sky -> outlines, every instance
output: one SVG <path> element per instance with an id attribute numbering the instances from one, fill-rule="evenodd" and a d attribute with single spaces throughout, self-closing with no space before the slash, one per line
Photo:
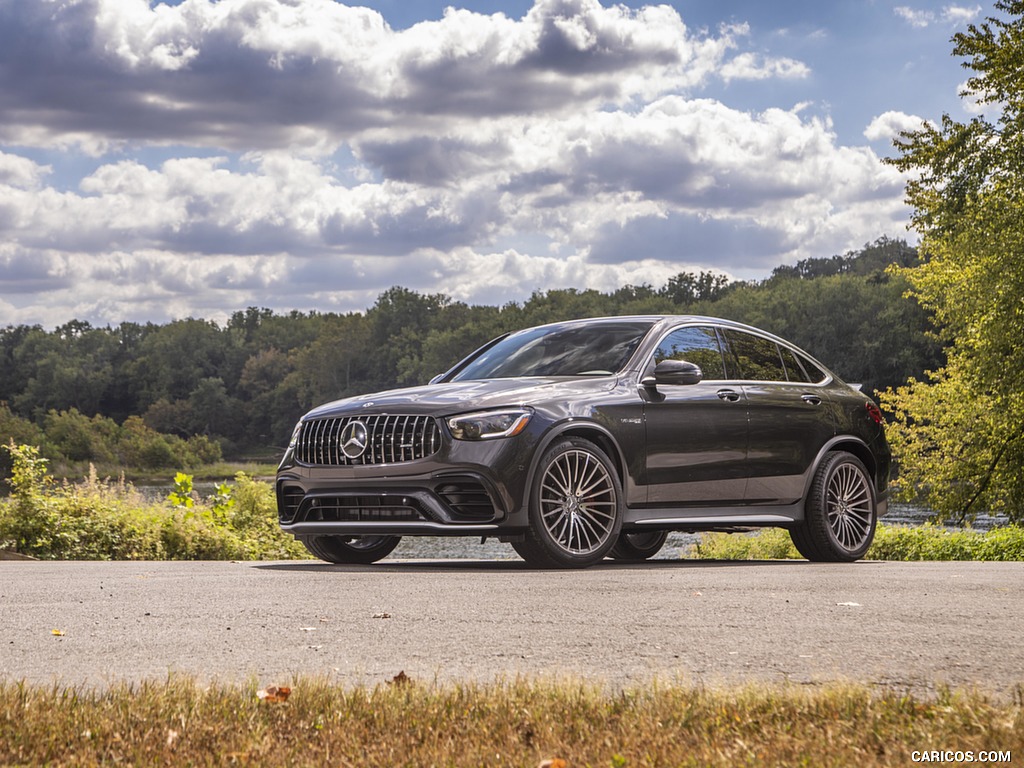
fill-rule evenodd
<path id="1" fill-rule="evenodd" d="M 849 252 L 883 236 L 915 241 L 903 199 L 905 179 L 881 158 L 893 155 L 892 136 L 943 116 L 969 120 L 973 106 L 958 93 L 968 74 L 951 54 L 950 36 L 994 13 L 991 5 L 903 0 L 686 0 L 665 4 L 587 0 L 368 0 L 362 5 L 320 0 L 0 0 L 0 326 L 38 323 L 50 329 L 75 318 L 100 326 L 194 317 L 222 321 L 244 307 L 326 312 L 363 311 L 395 284 L 473 304 L 505 304 L 553 288 L 613 290 L 626 284 L 659 286 L 681 271 L 713 270 L 735 279 L 764 279 L 776 265 Z"/>

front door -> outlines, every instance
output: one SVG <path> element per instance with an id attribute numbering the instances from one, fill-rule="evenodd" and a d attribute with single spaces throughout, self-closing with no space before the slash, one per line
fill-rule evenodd
<path id="1" fill-rule="evenodd" d="M 648 366 L 651 373 L 657 363 L 667 359 L 684 360 L 699 365 L 704 380 L 692 385 L 658 385 L 656 389 L 645 389 L 646 473 L 649 506 L 668 509 L 678 506 L 727 506 L 742 503 L 746 487 L 747 426 L 746 397 L 741 387 L 733 385 L 726 377 L 721 345 L 715 328 L 708 326 L 689 326 L 671 331 L 661 342 Z"/>

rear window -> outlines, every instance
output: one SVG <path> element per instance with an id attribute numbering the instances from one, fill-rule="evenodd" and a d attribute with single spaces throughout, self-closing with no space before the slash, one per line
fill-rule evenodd
<path id="1" fill-rule="evenodd" d="M 731 353 L 731 362 L 738 372 L 737 379 L 757 381 L 788 381 L 778 347 L 775 342 L 768 339 L 732 329 L 722 329 Z"/>

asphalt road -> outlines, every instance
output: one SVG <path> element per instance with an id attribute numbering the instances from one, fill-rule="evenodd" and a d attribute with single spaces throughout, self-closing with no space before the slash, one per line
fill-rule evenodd
<path id="1" fill-rule="evenodd" d="M 41 684 L 102 685 L 121 680 L 163 679 L 171 672 L 218 680 L 286 684 L 296 675 L 320 675 L 347 684 L 380 684 L 402 671 L 417 680 L 492 680 L 517 676 L 581 676 L 612 685 L 641 685 L 653 679 L 715 685 L 757 680 L 804 683 L 855 680 L 924 694 L 939 684 L 970 685 L 1005 696 L 1024 680 L 1024 563 L 865 563 L 830 565 L 795 562 L 734 563 L 659 561 L 638 565 L 606 564 L 581 572 L 529 571 L 519 561 L 388 561 L 369 567 L 344 567 L 308 562 L 252 563 L 0 562 L 0 678 Z"/>

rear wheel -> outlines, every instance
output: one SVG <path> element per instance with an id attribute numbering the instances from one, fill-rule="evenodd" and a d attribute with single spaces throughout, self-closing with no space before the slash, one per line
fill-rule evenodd
<path id="1" fill-rule="evenodd" d="M 523 541 L 512 543 L 515 549 L 531 566 L 551 568 L 579 568 L 589 566 L 603 559 L 616 542 L 622 523 L 622 492 L 615 468 L 608 456 L 596 445 L 582 438 L 570 437 L 553 445 L 541 459 L 532 490 L 529 514 L 530 528 Z"/>
<path id="2" fill-rule="evenodd" d="M 390 554 L 402 540 L 399 536 L 322 536 L 303 537 L 303 543 L 309 552 L 319 559 L 336 564 L 368 564 L 376 562 Z"/>
<path id="3" fill-rule="evenodd" d="M 838 450 L 827 455 L 816 472 L 805 505 L 805 520 L 789 531 L 794 545 L 803 556 L 812 561 L 852 562 L 864 556 L 872 542 L 877 521 L 877 504 L 873 485 L 866 467 L 856 456 Z"/>
<path id="4" fill-rule="evenodd" d="M 645 560 L 651 558 L 661 550 L 668 536 L 668 531 L 642 531 L 636 532 L 621 533 L 608 555 L 612 558 L 620 560 Z"/>

